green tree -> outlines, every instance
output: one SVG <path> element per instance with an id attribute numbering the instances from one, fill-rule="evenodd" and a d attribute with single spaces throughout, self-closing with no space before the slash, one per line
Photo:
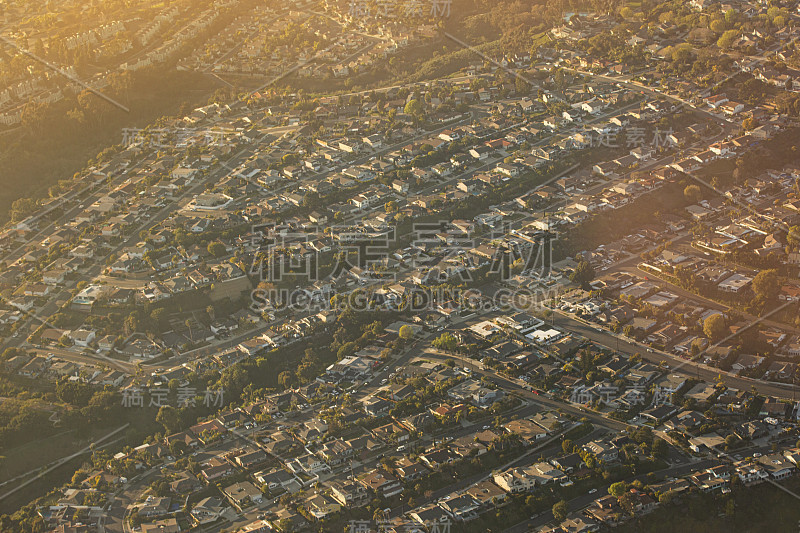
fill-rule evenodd
<path id="1" fill-rule="evenodd" d="M 727 30 L 728 25 L 727 22 L 723 19 L 719 18 L 711 21 L 709 28 L 716 33 L 720 34 Z"/>
<path id="2" fill-rule="evenodd" d="M 796 225 L 791 227 L 788 233 L 787 238 L 788 243 L 794 248 L 797 249 L 800 245 L 800 226 Z"/>
<path id="3" fill-rule="evenodd" d="M 439 337 L 433 340 L 431 344 L 435 348 L 440 349 L 446 351 L 456 351 L 459 344 L 457 338 L 449 332 L 445 332 Z"/>
<path id="4" fill-rule="evenodd" d="M 778 274 L 776 270 L 772 269 L 759 272 L 752 281 L 752 286 L 753 290 L 758 297 L 768 300 L 775 298 L 780 290 L 780 286 Z"/>
<path id="5" fill-rule="evenodd" d="M 303 206 L 312 209 L 316 209 L 322 206 L 322 201 L 320 196 L 318 192 L 314 191 L 309 191 L 304 194 L 303 200 Z"/>
<path id="6" fill-rule="evenodd" d="M 167 434 L 171 434 L 177 432 L 180 428 L 180 417 L 178 412 L 174 407 L 167 405 L 162 405 L 159 410 L 156 416 L 156 421 L 164 427 Z"/>
<path id="7" fill-rule="evenodd" d="M 75 406 L 82 407 L 87 405 L 93 394 L 91 387 L 87 384 L 74 381 L 63 380 L 56 385 L 56 393 L 59 399 Z"/>
<path id="8" fill-rule="evenodd" d="M 208 244 L 207 250 L 212 256 L 216 257 L 220 257 L 224 256 L 227 252 L 227 248 L 221 241 L 215 241 Z"/>
<path id="9" fill-rule="evenodd" d="M 702 194 L 701 190 L 699 186 L 694 184 L 686 186 L 683 192 L 685 197 L 691 201 L 695 203 L 699 202 L 702 198 Z"/>
<path id="10" fill-rule="evenodd" d="M 552 508 L 552 512 L 555 520 L 560 523 L 564 521 L 567 517 L 568 509 L 567 504 L 565 500 L 561 500 L 554 504 Z"/>
<path id="11" fill-rule="evenodd" d="M 716 314 L 706 318 L 703 324 L 703 332 L 712 342 L 716 342 L 723 338 L 726 331 L 725 318 L 720 314 Z"/>
<path id="12" fill-rule="evenodd" d="M 170 495 L 170 485 L 167 481 L 163 480 L 157 480 L 152 483 L 150 487 L 152 491 L 156 496 L 161 497 L 165 497 Z"/>
<path id="13" fill-rule="evenodd" d="M 670 490 L 668 491 L 663 493 L 659 495 L 658 499 L 659 503 L 663 504 L 667 504 L 673 501 L 676 495 L 676 491 Z"/>
<path id="14" fill-rule="evenodd" d="M 358 347 L 355 342 L 347 342 L 338 349 L 337 354 L 337 359 L 341 360 L 345 357 L 352 355 L 357 351 Z"/>
<path id="15" fill-rule="evenodd" d="M 293 381 L 294 377 L 292 373 L 288 371 L 282 371 L 278 376 L 278 382 L 281 387 L 285 389 L 290 387 Z"/>
<path id="16" fill-rule="evenodd" d="M 399 330 L 398 334 L 400 338 L 406 341 L 411 339 L 414 334 L 414 329 L 409 325 L 407 324 L 402 326 Z"/>
<path id="17" fill-rule="evenodd" d="M 29 198 L 19 198 L 12 203 L 10 211 L 10 218 L 15 222 L 22 220 L 34 211 L 37 207 L 37 202 Z"/>
<path id="18" fill-rule="evenodd" d="M 692 58 L 693 54 L 693 47 L 687 43 L 683 43 L 676 46 L 672 49 L 671 54 L 673 61 L 677 63 L 685 63 L 689 62 Z"/>
<path id="19" fill-rule="evenodd" d="M 733 43 L 738 37 L 740 33 L 736 30 L 731 29 L 726 31 L 721 35 L 717 41 L 717 46 L 722 49 L 726 50 L 732 47 Z"/>
<path id="20" fill-rule="evenodd" d="M 608 489 L 609 494 L 617 498 L 619 498 L 627 492 L 627 486 L 625 482 L 622 481 L 611 484 Z"/>
<path id="21" fill-rule="evenodd" d="M 595 271 L 592 265 L 587 261 L 581 260 L 576 267 L 570 276 L 572 282 L 580 284 L 582 288 L 587 289 L 589 288 L 589 283 L 595 278 Z"/>
<path id="22" fill-rule="evenodd" d="M 748 117 L 742 122 L 742 126 L 743 130 L 748 131 L 754 130 L 758 125 L 758 122 L 752 117 Z"/>
<path id="23" fill-rule="evenodd" d="M 653 456 L 658 457 L 666 457 L 668 450 L 667 442 L 662 439 L 658 438 L 654 438 L 652 446 L 652 452 Z"/>
<path id="24" fill-rule="evenodd" d="M 726 503 L 725 508 L 725 514 L 729 517 L 733 516 L 735 513 L 735 503 L 733 499 L 729 499 Z"/>
<path id="25" fill-rule="evenodd" d="M 421 101 L 417 99 L 412 99 L 405 104 L 404 111 L 407 115 L 418 116 L 422 114 L 423 110 L 423 105 Z"/>

